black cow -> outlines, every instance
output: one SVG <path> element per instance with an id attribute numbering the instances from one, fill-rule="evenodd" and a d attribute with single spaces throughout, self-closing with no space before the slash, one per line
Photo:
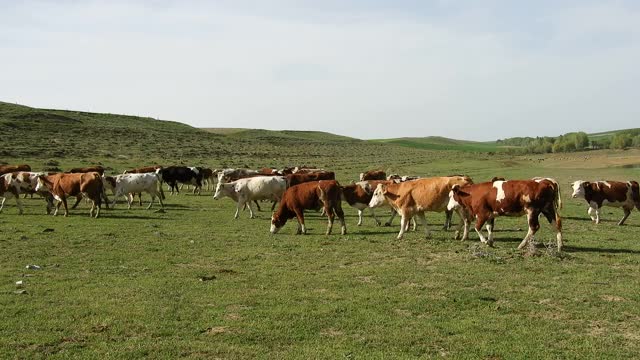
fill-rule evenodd
<path id="1" fill-rule="evenodd" d="M 156 170 L 156 172 L 159 176 L 161 182 L 166 182 L 170 187 L 172 195 L 175 189 L 176 193 L 179 193 L 178 183 L 193 185 L 195 185 L 197 189 L 202 187 L 203 172 L 199 171 L 195 171 L 188 167 L 182 166 L 171 166 Z"/>

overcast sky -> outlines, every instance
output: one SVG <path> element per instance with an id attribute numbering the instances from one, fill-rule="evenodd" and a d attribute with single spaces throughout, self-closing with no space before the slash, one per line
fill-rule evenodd
<path id="1" fill-rule="evenodd" d="M 640 1 L 482 0 L 392 0 L 128 1 L 24 1 L 0 0 L 0 100 L 41 107 L 141 115 L 187 123 L 199 127 L 236 127 L 278 129 L 320 130 L 362 138 L 379 138 L 435 135 L 474 140 L 491 140 L 513 136 L 555 135 L 576 130 L 599 131 L 640 126 Z"/>

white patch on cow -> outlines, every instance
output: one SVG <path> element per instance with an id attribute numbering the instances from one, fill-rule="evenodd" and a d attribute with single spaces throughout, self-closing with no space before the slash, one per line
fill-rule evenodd
<path id="1" fill-rule="evenodd" d="M 608 187 L 609 188 L 611 188 L 611 184 L 606 181 L 600 181 L 600 183 L 601 183 Z"/>
<path id="2" fill-rule="evenodd" d="M 505 181 L 496 181 L 494 182 L 493 183 L 493 187 L 497 189 L 496 201 L 499 202 L 505 199 L 506 197 L 506 195 L 503 188 L 503 183 L 507 182 Z"/>
<path id="3" fill-rule="evenodd" d="M 461 206 L 460 205 L 454 198 L 454 194 L 453 191 L 450 191 L 449 194 L 449 201 L 447 206 L 447 210 L 451 211 Z"/>
<path id="4" fill-rule="evenodd" d="M 522 196 L 522 200 L 523 199 L 525 203 L 530 203 L 531 201 L 531 199 L 529 195 L 527 194 L 526 194 Z"/>
<path id="5" fill-rule="evenodd" d="M 572 198 L 585 198 L 585 192 L 583 184 L 584 184 L 584 181 L 580 180 L 576 181 L 575 180 L 572 184 L 573 193 L 572 194 Z"/>

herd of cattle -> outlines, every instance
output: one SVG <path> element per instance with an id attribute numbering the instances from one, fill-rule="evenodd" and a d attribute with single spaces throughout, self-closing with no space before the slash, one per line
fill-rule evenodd
<path id="1" fill-rule="evenodd" d="M 336 181 L 334 172 L 309 167 L 217 170 L 199 167 L 171 166 L 152 166 L 128 170 L 118 176 L 107 176 L 102 166 L 77 168 L 61 173 L 32 172 L 29 165 L 0 165 L 0 213 L 7 198 L 15 197 L 19 213 L 24 212 L 19 195 L 39 194 L 45 199 L 47 214 L 56 215 L 62 204 L 68 216 L 67 197 L 76 198 L 74 209 L 83 197 L 91 201 L 90 216 L 99 217 L 102 202 L 108 208 L 107 190 L 114 195 L 113 206 L 117 198 L 124 196 L 130 209 L 136 194 L 142 206 L 141 193 L 145 192 L 151 195 L 150 209 L 156 198 L 164 209 L 163 182 L 172 193 L 179 193 L 181 185 L 193 185 L 193 193 L 200 192 L 204 184 L 209 188 L 217 182 L 213 199 L 228 197 L 236 202 L 235 219 L 241 210 L 248 207 L 250 218 L 254 217 L 253 204 L 260 210 L 259 201 L 273 201 L 270 233 L 275 234 L 291 219 L 296 218 L 298 222 L 297 234 L 306 234 L 304 210 L 322 210 L 322 214 L 328 218 L 327 235 L 331 233 L 336 215 L 341 223 L 341 234 L 346 233 L 342 201 L 358 210 L 358 227 L 363 223 L 363 211 L 368 208 L 377 225 L 382 225 L 373 209 L 380 207 L 391 207 L 391 216 L 385 225 L 390 225 L 396 213 L 401 216 L 398 240 L 409 229 L 411 220 L 415 231 L 417 218 L 423 225 L 426 237 L 430 237 L 424 212 L 442 212 L 446 213 L 444 228 L 449 229 L 453 212 L 457 213 L 461 220 L 455 232 L 455 239 L 468 239 L 470 222 L 475 219 L 474 229 L 482 242 L 492 245 L 495 217 L 528 215 L 528 231 L 518 248 L 526 247 L 540 227 L 539 214 L 543 215 L 555 230 L 558 250 L 562 250 L 562 223 L 558 211 L 562 206 L 559 183 L 551 178 L 535 178 L 528 180 L 509 180 L 494 178 L 487 182 L 475 183 L 468 176 L 460 175 L 424 178 L 393 175 L 387 176 L 383 170 L 373 170 L 360 174 L 359 181 L 343 186 Z M 585 199 L 589 205 L 588 214 L 595 223 L 600 223 L 599 209 L 603 206 L 621 207 L 625 214 L 618 224 L 622 225 L 635 206 L 640 211 L 640 193 L 638 182 L 598 181 L 594 182 L 576 181 L 572 183 L 573 192 L 572 197 Z M 486 226 L 487 237 L 480 231 Z"/>

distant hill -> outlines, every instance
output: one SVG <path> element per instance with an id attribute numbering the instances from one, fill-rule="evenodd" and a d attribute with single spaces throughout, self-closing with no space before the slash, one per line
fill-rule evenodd
<path id="1" fill-rule="evenodd" d="M 454 150 L 480 152 L 492 152 L 499 151 L 505 147 L 498 146 L 495 142 L 479 142 L 453 139 L 435 136 L 426 137 L 416 138 L 410 137 L 390 139 L 384 139 L 370 140 L 377 142 L 393 144 L 420 149 L 437 150 Z"/>
<path id="2" fill-rule="evenodd" d="M 358 139 L 326 132 L 316 131 L 275 130 L 253 129 L 229 128 L 203 128 L 203 130 L 214 133 L 226 135 L 235 138 L 261 138 L 265 139 L 270 138 L 276 138 L 299 139 L 310 141 L 353 141 Z"/>

